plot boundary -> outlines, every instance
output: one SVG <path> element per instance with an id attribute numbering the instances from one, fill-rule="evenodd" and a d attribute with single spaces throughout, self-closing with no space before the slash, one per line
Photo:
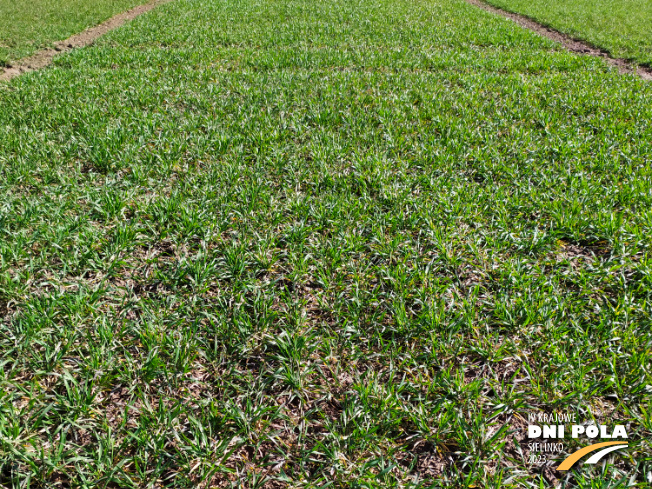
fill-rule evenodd
<path id="1" fill-rule="evenodd" d="M 53 47 L 43 49 L 30 56 L 12 63 L 0 72 L 0 82 L 9 81 L 22 74 L 44 68 L 50 65 L 58 54 L 70 51 L 74 49 L 88 46 L 92 44 L 99 38 L 109 32 L 120 27 L 126 23 L 164 3 L 171 0 L 151 0 L 146 3 L 117 14 L 100 24 L 91 27 L 64 40 L 53 43 Z"/>
<path id="2" fill-rule="evenodd" d="M 568 50 L 575 53 L 602 58 L 611 65 L 617 68 L 620 73 L 637 75 L 643 79 L 648 81 L 652 80 L 652 68 L 641 66 L 631 63 L 624 59 L 615 57 L 605 50 L 597 47 L 585 41 L 578 39 L 547 26 L 524 15 L 511 12 L 495 6 L 487 4 L 482 0 L 465 0 L 467 3 L 499 16 L 512 20 L 518 25 L 529 30 L 533 31 L 542 36 L 561 44 Z"/>

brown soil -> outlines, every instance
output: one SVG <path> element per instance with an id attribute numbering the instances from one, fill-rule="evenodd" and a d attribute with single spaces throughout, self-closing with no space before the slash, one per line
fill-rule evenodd
<path id="1" fill-rule="evenodd" d="M 617 68 L 622 73 L 636 74 L 645 80 L 652 80 L 652 68 L 638 66 L 620 58 L 614 58 L 606 51 L 545 26 L 525 16 L 509 12 L 497 7 L 491 6 L 487 4 L 482 0 L 466 0 L 467 2 L 484 10 L 512 20 L 520 26 L 533 31 L 547 38 L 560 43 L 567 49 L 573 52 L 581 54 L 604 58 L 608 63 Z"/>
<path id="2" fill-rule="evenodd" d="M 125 12 L 118 14 L 101 24 L 90 28 L 63 41 L 55 43 L 53 48 L 46 48 L 27 58 L 7 67 L 4 71 L 0 72 L 0 81 L 8 81 L 23 73 L 47 67 L 56 55 L 73 49 L 90 45 L 99 37 L 163 3 L 171 0 L 150 0 L 147 4 L 139 6 Z M 646 80 L 652 80 L 652 68 L 638 66 L 620 58 L 614 58 L 606 51 L 545 26 L 525 16 L 509 12 L 487 4 L 480 0 L 466 0 L 467 2 L 484 10 L 512 20 L 520 26 L 531 30 L 561 44 L 567 49 L 573 52 L 603 58 L 610 64 L 618 68 L 619 72 L 624 73 L 636 74 Z"/>
<path id="3" fill-rule="evenodd" d="M 117 14 L 103 23 L 88 29 L 65 40 L 54 43 L 53 48 L 47 48 L 39 51 L 33 55 L 8 66 L 4 71 L 0 71 L 0 81 L 8 81 L 24 73 L 44 68 L 51 64 L 55 56 L 63 52 L 69 51 L 73 49 L 91 45 L 94 41 L 103 35 L 121 26 L 127 22 L 151 10 L 157 6 L 170 0 L 151 0 L 147 3 L 136 7 L 130 10 Z"/>

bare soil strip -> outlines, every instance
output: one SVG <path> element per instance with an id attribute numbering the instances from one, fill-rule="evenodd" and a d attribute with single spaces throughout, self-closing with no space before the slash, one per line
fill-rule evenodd
<path id="1" fill-rule="evenodd" d="M 0 71 L 0 81 L 8 81 L 24 73 L 44 68 L 51 64 L 55 56 L 63 52 L 69 51 L 73 49 L 91 45 L 95 40 L 107 33 L 121 26 L 127 22 L 151 10 L 160 4 L 165 3 L 170 0 L 151 0 L 147 3 L 133 8 L 127 11 L 117 14 L 101 24 L 91 27 L 80 33 L 76 34 L 65 40 L 54 43 L 53 48 L 46 48 L 28 57 L 18 61 L 4 69 L 4 71 Z"/>
<path id="2" fill-rule="evenodd" d="M 46 48 L 9 66 L 0 72 L 0 81 L 8 81 L 26 72 L 44 68 L 51 64 L 56 55 L 73 49 L 90 45 L 98 38 L 110 31 L 170 0 L 153 0 L 148 3 L 118 14 L 101 24 L 90 28 L 63 41 L 55 42 L 53 48 Z M 608 52 L 543 25 L 525 16 L 507 11 L 487 4 L 480 0 L 465 0 L 470 4 L 505 18 L 509 18 L 522 27 L 526 28 L 561 44 L 567 49 L 574 52 L 586 55 L 601 57 L 614 66 L 622 73 L 636 74 L 646 80 L 652 80 L 652 68 L 638 66 L 620 58 L 614 58 Z"/>
<path id="3" fill-rule="evenodd" d="M 531 30 L 543 36 L 560 43 L 568 50 L 581 54 L 604 58 L 610 64 L 618 68 L 619 72 L 624 73 L 635 74 L 646 80 L 652 80 L 652 68 L 638 66 L 620 58 L 615 58 L 606 51 L 591 45 L 584 41 L 579 40 L 543 25 L 525 16 L 507 11 L 500 8 L 489 5 L 481 0 L 466 0 L 467 2 L 484 10 L 512 20 L 520 26 Z"/>

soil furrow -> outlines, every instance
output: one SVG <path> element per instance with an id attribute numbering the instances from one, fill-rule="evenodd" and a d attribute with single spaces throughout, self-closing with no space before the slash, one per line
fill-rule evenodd
<path id="1" fill-rule="evenodd" d="M 652 68 L 638 66 L 623 59 L 614 57 L 607 51 L 546 26 L 523 15 L 510 12 L 488 4 L 481 0 L 466 0 L 467 2 L 484 10 L 512 20 L 522 27 L 526 28 L 563 45 L 566 49 L 580 54 L 604 58 L 608 63 L 617 68 L 622 73 L 635 74 L 646 80 L 652 80 Z"/>
<path id="2" fill-rule="evenodd" d="M 145 4 L 135 7 L 127 11 L 118 14 L 98 25 L 91 27 L 80 33 L 74 35 L 65 40 L 54 43 L 52 48 L 46 48 L 37 52 L 31 56 L 15 62 L 0 72 L 0 81 L 8 81 L 24 73 L 44 68 L 50 65 L 56 55 L 77 48 L 88 46 L 100 37 L 113 30 L 123 25 L 127 22 L 145 13 L 150 11 L 157 6 L 171 0 L 153 0 Z"/>

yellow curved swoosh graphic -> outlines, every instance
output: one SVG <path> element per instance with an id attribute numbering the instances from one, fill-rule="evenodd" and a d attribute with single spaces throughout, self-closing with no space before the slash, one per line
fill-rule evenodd
<path id="1" fill-rule="evenodd" d="M 605 447 L 616 445 L 622 445 L 622 449 L 628 445 L 620 440 L 615 442 L 606 442 L 594 444 L 586 447 L 575 452 L 565 459 L 557 468 L 557 470 L 562 471 L 568 470 L 580 459 L 587 454 L 599 449 Z"/>

